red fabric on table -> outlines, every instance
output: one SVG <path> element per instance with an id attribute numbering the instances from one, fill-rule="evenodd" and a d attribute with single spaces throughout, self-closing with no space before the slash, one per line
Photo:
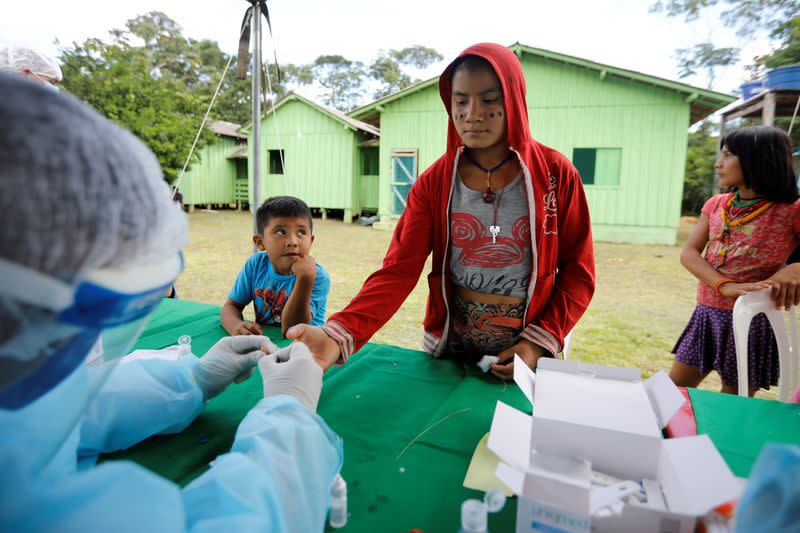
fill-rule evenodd
<path id="1" fill-rule="evenodd" d="M 672 438 L 697 435 L 697 426 L 690 398 L 686 387 L 677 387 L 685 399 L 684 403 L 668 423 L 664 431 L 667 437 Z"/>

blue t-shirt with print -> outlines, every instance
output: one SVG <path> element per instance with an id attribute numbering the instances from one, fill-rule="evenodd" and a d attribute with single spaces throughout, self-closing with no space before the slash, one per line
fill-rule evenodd
<path id="1" fill-rule="evenodd" d="M 231 300 L 243 306 L 253 301 L 256 318 L 256 322 L 262 325 L 280 325 L 283 309 L 295 285 L 296 275 L 281 275 L 274 271 L 267 253 L 258 251 L 249 258 L 239 273 L 228 296 Z M 316 276 L 311 296 L 310 307 L 312 316 L 311 325 L 324 325 L 327 297 L 330 287 L 330 279 L 328 274 L 321 265 L 316 264 Z"/>

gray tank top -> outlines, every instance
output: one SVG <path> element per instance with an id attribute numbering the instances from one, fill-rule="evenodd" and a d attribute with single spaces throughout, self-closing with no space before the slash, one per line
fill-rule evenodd
<path id="1" fill-rule="evenodd" d="M 458 174 L 452 200 L 450 217 L 451 267 L 451 280 L 456 285 L 483 293 L 526 298 L 532 263 L 530 226 L 526 192 L 522 172 L 514 180 L 501 190 L 497 191 L 494 203 L 488 204 L 483 201 L 482 192 L 469 189 Z M 493 225 L 496 229 L 494 237 L 492 231 Z"/>

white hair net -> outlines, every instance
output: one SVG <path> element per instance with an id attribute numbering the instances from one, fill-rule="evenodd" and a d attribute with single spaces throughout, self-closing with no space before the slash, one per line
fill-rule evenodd
<path id="1" fill-rule="evenodd" d="M 56 61 L 52 58 L 28 47 L 12 45 L 9 45 L 0 47 L 0 70 L 4 70 L 19 71 L 23 69 L 27 69 L 40 76 L 47 76 L 55 79 L 61 81 L 63 77 L 61 69 Z"/>
<path id="2" fill-rule="evenodd" d="M 71 283 L 89 270 L 102 267 L 118 267 L 164 257 L 179 251 L 187 243 L 187 221 L 182 211 L 172 200 L 156 158 L 135 136 L 101 116 L 73 97 L 51 91 L 43 86 L 20 77 L 0 73 L 0 182 L 0 257 Z"/>

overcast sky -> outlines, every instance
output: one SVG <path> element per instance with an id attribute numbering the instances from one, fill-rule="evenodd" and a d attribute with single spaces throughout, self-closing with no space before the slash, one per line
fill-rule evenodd
<path id="1" fill-rule="evenodd" d="M 583 0 L 462 0 L 457 2 L 429 0 L 382 1 L 377 0 L 268 0 L 279 62 L 306 63 L 323 54 L 340 54 L 348 58 L 369 61 L 379 49 L 399 48 L 418 43 L 437 49 L 449 60 L 465 47 L 476 42 L 491 41 L 507 44 L 517 42 L 670 79 L 679 80 L 673 51 L 711 38 L 719 46 L 744 46 L 741 65 L 727 69 L 714 85 L 715 91 L 730 92 L 736 89 L 746 74 L 744 67 L 756 55 L 769 51 L 769 44 L 762 41 L 744 43 L 720 24 L 712 14 L 692 24 L 648 12 L 651 0 L 609 0 L 602 2 Z M 122 28 L 126 20 L 152 10 L 162 11 L 178 22 L 189 37 L 215 39 L 226 52 L 235 53 L 241 19 L 248 4 L 243 0 L 212 1 L 166 0 L 138 0 L 134 2 L 110 2 L 106 0 L 64 0 L 17 1 L 7 0 L 0 22 L 0 41 L 25 44 L 56 55 L 55 38 L 65 45 L 91 37 L 107 38 L 109 28 Z M 422 74 L 426 77 L 435 76 L 444 65 L 439 63 Z M 687 78 L 685 82 L 705 87 L 707 82 L 704 78 Z M 271 57 L 272 42 L 265 38 L 266 57 Z"/>

